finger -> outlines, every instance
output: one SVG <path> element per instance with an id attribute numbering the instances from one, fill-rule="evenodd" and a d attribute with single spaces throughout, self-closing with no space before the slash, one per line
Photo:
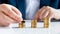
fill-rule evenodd
<path id="1" fill-rule="evenodd" d="M 18 15 L 19 15 L 19 16 L 22 22 L 22 20 L 23 20 L 21 12 L 15 7 L 12 6 L 12 10 Z"/>
<path id="2" fill-rule="evenodd" d="M 13 11 L 12 12 L 11 8 L 7 7 L 3 7 L 1 10 L 6 14 L 13 19 L 17 21 L 21 21 L 19 16 Z"/>
<path id="3" fill-rule="evenodd" d="M 49 11 L 48 10 L 50 9 L 46 8 L 45 7 L 44 11 L 41 12 L 43 13 L 41 13 L 39 18 L 42 19 L 48 15 Z"/>
<path id="4" fill-rule="evenodd" d="M 52 7 L 47 6 L 47 11 L 49 12 L 47 16 L 45 17 L 50 18 L 51 16 L 51 11 L 52 13 L 51 8 Z"/>
<path id="5" fill-rule="evenodd" d="M 38 19 L 40 14 L 42 11 L 43 10 L 46 8 L 45 6 L 43 7 L 38 11 L 34 17 L 34 19 Z"/>
<path id="6" fill-rule="evenodd" d="M 5 13 L 3 13 L 3 11 L 0 11 L 0 18 L 2 18 L 3 20 L 2 21 L 4 20 L 4 21 L 7 21 L 12 23 L 17 22 L 9 17 L 8 17 L 8 15 L 5 14 Z M 5 19 L 5 20 L 4 19 Z"/>
<path id="7" fill-rule="evenodd" d="M 47 16 L 45 17 L 50 18 L 51 16 L 51 12 L 50 8 L 46 10 L 49 12 Z"/>
<path id="8" fill-rule="evenodd" d="M 19 15 L 20 18 L 21 16 L 21 20 L 23 20 L 21 12 L 15 7 L 11 5 L 7 5 L 10 6 L 13 11 L 18 15 Z"/>
<path id="9" fill-rule="evenodd" d="M 21 12 L 15 7 L 11 6 L 13 7 L 11 7 L 14 12 L 19 15 L 22 16 Z"/>
<path id="10" fill-rule="evenodd" d="M 49 8 L 48 7 L 45 14 L 44 14 L 42 19 L 46 18 L 50 18 L 51 16 L 51 12 Z"/>

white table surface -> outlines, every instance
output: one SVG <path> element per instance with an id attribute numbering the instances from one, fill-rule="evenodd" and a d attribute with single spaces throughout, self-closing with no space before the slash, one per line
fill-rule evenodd
<path id="1" fill-rule="evenodd" d="M 19 25 L 15 24 L 16 25 L 12 24 L 8 27 L 0 27 L 0 34 L 60 34 L 60 22 L 50 22 L 50 24 L 49 28 L 43 28 L 43 23 L 39 23 L 37 24 L 37 28 L 29 28 L 30 26 L 30 22 L 32 21 L 26 21 L 25 25 L 26 23 L 26 28 L 15 28 L 15 25 L 17 27 Z"/>

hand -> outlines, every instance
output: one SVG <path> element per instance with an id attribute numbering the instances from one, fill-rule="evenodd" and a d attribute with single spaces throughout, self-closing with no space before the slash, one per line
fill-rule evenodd
<path id="1" fill-rule="evenodd" d="M 11 5 L 5 4 L 0 4 L 0 26 L 7 26 L 11 23 L 14 23 L 19 22 L 23 20 L 22 17 L 22 15 L 20 11 L 15 7 Z"/>
<path id="2" fill-rule="evenodd" d="M 47 17 L 48 18 L 52 19 L 53 18 L 57 19 L 57 17 L 55 16 L 57 12 L 57 10 L 53 8 L 48 6 L 45 6 L 43 7 L 37 11 L 36 16 L 35 14 L 34 19 L 39 20 L 37 19 L 41 20 Z"/>

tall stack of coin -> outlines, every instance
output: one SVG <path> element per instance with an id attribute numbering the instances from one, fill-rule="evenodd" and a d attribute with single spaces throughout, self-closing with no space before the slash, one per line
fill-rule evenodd
<path id="1" fill-rule="evenodd" d="M 21 23 L 19 23 L 19 28 L 24 28 L 25 26 L 25 21 L 21 21 Z"/>
<path id="2" fill-rule="evenodd" d="M 48 18 L 44 18 L 44 28 L 48 28 L 49 26 L 50 19 Z"/>
<path id="3" fill-rule="evenodd" d="M 31 20 L 31 28 L 36 28 L 37 26 L 37 20 Z"/>

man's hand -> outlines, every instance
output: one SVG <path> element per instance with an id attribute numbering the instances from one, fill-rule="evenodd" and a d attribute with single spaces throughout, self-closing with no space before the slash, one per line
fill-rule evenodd
<path id="1" fill-rule="evenodd" d="M 35 19 L 39 20 L 37 19 L 41 20 L 47 17 L 48 18 L 53 19 L 51 18 L 59 19 L 60 19 L 60 18 L 57 17 L 58 13 L 59 12 L 60 14 L 60 11 L 58 11 L 58 10 L 48 6 L 45 6 L 40 9 L 38 11 L 34 17 L 34 19 Z M 60 16 L 60 15 L 59 14 L 59 16 Z"/>
<path id="2" fill-rule="evenodd" d="M 11 23 L 14 23 L 19 22 L 23 20 L 22 17 L 22 15 L 20 11 L 15 7 L 11 5 L 5 4 L 0 4 L 0 26 L 7 26 Z"/>

